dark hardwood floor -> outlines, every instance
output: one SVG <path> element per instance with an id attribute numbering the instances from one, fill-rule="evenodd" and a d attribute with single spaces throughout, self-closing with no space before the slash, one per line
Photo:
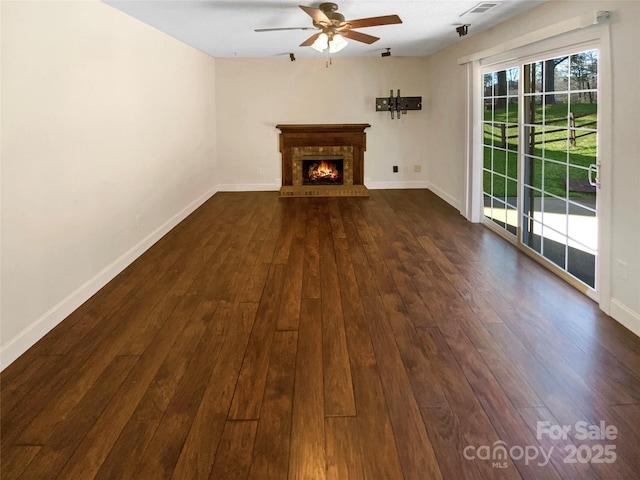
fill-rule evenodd
<path id="1" fill-rule="evenodd" d="M 600 312 L 596 305 L 483 226 L 467 223 L 456 211 L 427 190 L 372 191 L 370 198 L 278 198 L 277 193 L 218 193 L 5 370 L 1 376 L 1 441 L 2 479 L 329 479 L 640 479 L 640 339 Z M 582 439 L 582 430 L 608 435 L 605 439 Z M 561 439 L 562 425 L 571 428 Z"/>

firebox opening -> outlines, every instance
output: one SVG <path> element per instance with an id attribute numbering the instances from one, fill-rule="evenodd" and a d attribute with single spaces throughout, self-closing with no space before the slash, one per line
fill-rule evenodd
<path id="1" fill-rule="evenodd" d="M 342 157 L 328 157 L 318 157 L 302 159 L 302 163 L 303 185 L 343 185 L 343 165 L 344 161 Z"/>

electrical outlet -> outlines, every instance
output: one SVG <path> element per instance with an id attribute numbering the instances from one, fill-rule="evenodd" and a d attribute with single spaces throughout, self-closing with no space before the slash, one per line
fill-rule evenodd
<path id="1" fill-rule="evenodd" d="M 620 278 L 624 280 L 628 280 L 628 264 L 625 262 L 621 260 L 617 260 L 616 263 L 616 275 Z"/>
<path id="2" fill-rule="evenodd" d="M 414 173 L 420 173 L 421 171 L 421 165 L 414 165 L 413 169 Z"/>
<path id="3" fill-rule="evenodd" d="M 393 166 L 393 173 L 398 173 L 399 169 L 398 171 L 398 166 Z"/>
<path id="4" fill-rule="evenodd" d="M 141 214 L 137 214 L 135 218 L 135 224 L 137 229 L 141 228 L 142 218 Z"/>
<path id="5" fill-rule="evenodd" d="M 259 166 L 257 169 L 257 174 L 260 174 L 258 175 L 262 174 L 262 170 Z"/>

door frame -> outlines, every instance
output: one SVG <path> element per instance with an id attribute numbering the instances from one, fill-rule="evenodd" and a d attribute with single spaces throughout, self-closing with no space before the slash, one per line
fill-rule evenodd
<path id="1" fill-rule="evenodd" d="M 598 65 L 598 160 L 601 164 L 599 177 L 601 184 L 598 194 L 598 250 L 596 258 L 596 291 L 577 281 L 571 282 L 568 274 L 559 275 L 594 300 L 606 314 L 610 314 L 611 296 L 611 244 L 612 164 L 611 160 L 612 118 L 612 90 L 610 44 L 610 33 L 608 25 L 585 24 L 584 17 L 578 17 L 513 40 L 506 46 L 494 48 L 458 59 L 458 63 L 466 66 L 466 105 L 467 121 L 465 135 L 466 154 L 464 195 L 461 212 L 470 222 L 484 223 L 482 185 L 483 147 L 482 142 L 482 73 L 484 69 L 503 66 L 510 63 L 519 66 L 537 58 L 552 57 L 558 52 L 574 52 L 595 49 L 599 50 Z M 544 266 L 558 274 L 565 271 L 543 262 Z M 502 235 L 516 245 L 520 244 L 516 239 Z M 533 253 L 521 247 L 521 250 L 535 258 Z M 522 176 L 518 175 L 519 189 L 522 181 Z"/>

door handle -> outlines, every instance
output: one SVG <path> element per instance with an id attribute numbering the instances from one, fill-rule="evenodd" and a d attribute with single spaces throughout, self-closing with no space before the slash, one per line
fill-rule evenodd
<path id="1" fill-rule="evenodd" d="M 588 170 L 588 181 L 590 185 L 599 188 L 601 187 L 601 184 L 599 176 L 600 171 L 599 170 L 601 163 L 596 163 L 589 165 Z M 593 177 L 595 172 L 595 178 Z"/>

